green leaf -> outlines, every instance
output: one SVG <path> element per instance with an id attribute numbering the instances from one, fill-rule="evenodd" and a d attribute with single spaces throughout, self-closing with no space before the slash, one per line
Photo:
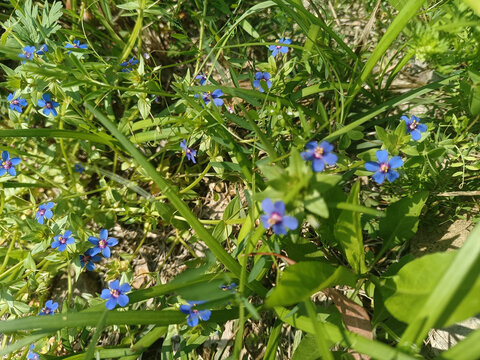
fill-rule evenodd
<path id="1" fill-rule="evenodd" d="M 380 291 L 384 299 L 385 306 L 389 312 L 399 320 L 409 324 L 417 318 L 422 308 L 427 301 L 430 295 L 446 272 L 451 266 L 458 253 L 457 250 L 445 253 L 438 253 L 427 255 L 412 261 L 401 268 L 397 274 L 387 279 L 384 285 L 380 287 Z M 476 276 L 474 283 L 459 288 L 454 303 L 447 315 L 435 323 L 433 327 L 444 327 L 465 319 L 480 312 L 480 277 Z"/>
<path id="2" fill-rule="evenodd" d="M 416 233 L 420 214 L 429 194 L 427 191 L 422 191 L 415 194 L 411 197 L 407 197 L 400 200 L 389 206 L 386 211 L 386 216 L 380 220 L 379 227 L 379 236 L 384 239 L 383 245 L 381 250 L 377 256 L 377 260 L 388 250 L 394 246 L 403 243 L 411 238 Z"/>
<path id="3" fill-rule="evenodd" d="M 334 228 L 334 236 L 342 248 L 349 263 L 355 272 L 359 274 L 366 272 L 365 259 L 365 255 L 363 245 L 363 237 L 361 223 L 361 214 L 355 211 L 343 210 L 340 215 Z M 352 188 L 349 196 L 346 202 L 353 205 L 359 205 L 359 195 L 360 183 L 356 182 Z"/>
<path id="4" fill-rule="evenodd" d="M 149 115 L 151 106 L 150 102 L 145 99 L 145 94 L 144 96 L 140 96 L 138 102 L 138 108 L 141 115 L 143 119 L 146 119 Z"/>
<path id="5" fill-rule="evenodd" d="M 287 268 L 283 273 L 280 281 L 266 301 L 266 305 L 270 307 L 281 305 L 291 305 L 305 300 L 314 293 L 331 286 L 338 285 L 343 285 L 354 286 L 357 279 L 356 275 L 343 266 L 333 266 L 325 262 L 317 261 L 315 262 L 300 262 Z"/>
<path id="6" fill-rule="evenodd" d="M 316 340 L 314 335 L 307 333 L 303 338 L 292 356 L 291 360 L 316 360 L 321 358 L 320 353 L 318 349 Z"/>
<path id="7" fill-rule="evenodd" d="M 304 199 L 305 208 L 309 211 L 315 214 L 324 218 L 328 218 L 329 214 L 327 205 L 324 199 L 317 189 L 313 189 L 313 191 L 308 194 Z"/>

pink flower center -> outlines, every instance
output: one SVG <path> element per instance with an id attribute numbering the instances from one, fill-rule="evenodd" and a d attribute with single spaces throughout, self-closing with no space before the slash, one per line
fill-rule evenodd
<path id="1" fill-rule="evenodd" d="M 386 173 L 388 172 L 390 167 L 389 167 L 388 163 L 382 163 L 379 168 L 380 172 Z"/>
<path id="2" fill-rule="evenodd" d="M 418 122 L 414 120 L 413 120 L 411 124 L 409 126 L 410 130 L 415 130 L 418 124 Z"/>
<path id="3" fill-rule="evenodd" d="M 121 295 L 120 291 L 116 289 L 112 289 L 110 292 L 110 293 L 113 298 L 117 298 Z"/>
<path id="4" fill-rule="evenodd" d="M 23 53 L 25 57 L 30 58 L 32 55 L 32 53 L 25 51 Z"/>
<path id="5" fill-rule="evenodd" d="M 62 244 L 66 244 L 67 238 L 60 236 L 58 241 Z"/>
<path id="6" fill-rule="evenodd" d="M 47 102 L 46 101 L 45 106 L 47 109 L 51 109 L 53 107 L 51 102 Z"/>
<path id="7" fill-rule="evenodd" d="M 49 314 L 52 312 L 50 308 L 43 308 L 42 311 L 43 313 L 48 315 Z"/>
<path id="8" fill-rule="evenodd" d="M 99 242 L 98 246 L 102 249 L 103 249 L 107 246 L 107 242 L 104 240 L 99 240 Z"/>
<path id="9" fill-rule="evenodd" d="M 44 216 L 46 212 L 46 210 L 45 209 L 42 209 L 38 210 L 39 217 L 40 216 Z"/>
<path id="10" fill-rule="evenodd" d="M 82 255 L 81 257 L 81 261 L 85 263 L 86 263 L 90 262 L 91 256 L 89 255 Z"/>
<path id="11" fill-rule="evenodd" d="M 314 152 L 314 157 L 318 159 L 321 159 L 323 157 L 324 153 L 324 149 L 322 147 L 318 146 L 317 147 Z"/>
<path id="12" fill-rule="evenodd" d="M 7 170 L 12 167 L 12 165 L 10 161 L 8 160 L 4 161 L 2 163 L 3 168 Z"/>
<path id="13" fill-rule="evenodd" d="M 19 99 L 17 98 L 18 99 L 13 99 L 11 102 L 12 105 L 19 105 Z"/>
<path id="14" fill-rule="evenodd" d="M 275 212 L 273 212 L 268 220 L 268 222 L 270 225 L 274 225 L 279 223 L 282 222 L 282 217 L 279 213 Z"/>

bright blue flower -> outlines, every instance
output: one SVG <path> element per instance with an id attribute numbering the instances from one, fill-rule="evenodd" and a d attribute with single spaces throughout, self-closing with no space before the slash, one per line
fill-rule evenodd
<path id="1" fill-rule="evenodd" d="M 264 92 L 264 90 L 261 85 L 261 80 L 263 80 L 265 81 L 268 88 L 270 89 L 272 85 L 271 81 L 270 80 L 271 76 L 270 73 L 266 72 L 262 73 L 263 72 L 257 72 L 255 75 L 255 79 L 253 83 L 253 86 L 261 92 Z"/>
<path id="2" fill-rule="evenodd" d="M 188 305 L 181 305 L 179 309 L 183 313 L 188 315 L 187 318 L 187 324 L 192 327 L 198 325 L 200 319 L 204 321 L 208 321 L 211 315 L 211 311 L 207 309 L 205 310 L 201 310 L 193 309 L 196 305 L 201 304 L 206 302 L 204 301 L 188 301 Z"/>
<path id="3" fill-rule="evenodd" d="M 195 150 L 191 148 L 187 147 L 186 141 L 185 139 L 181 141 L 180 146 L 185 154 L 188 160 L 191 160 L 195 165 L 196 161 L 195 158 L 196 154 L 196 150 Z"/>
<path id="4" fill-rule="evenodd" d="M 223 105 L 223 101 L 220 97 L 224 94 L 223 93 L 220 89 L 217 89 L 212 92 L 208 91 L 203 93 L 202 97 L 206 106 L 207 105 L 209 104 L 211 100 L 216 106 L 221 106 Z"/>
<path id="5" fill-rule="evenodd" d="M 85 44 L 81 44 L 79 40 L 73 40 L 73 44 L 67 43 L 65 46 L 66 49 L 88 49 L 88 46 Z M 71 50 L 66 53 L 69 54 L 72 52 Z"/>
<path id="6" fill-rule="evenodd" d="M 419 118 L 414 115 L 412 115 L 410 119 L 406 116 L 402 116 L 401 119 L 405 121 L 406 125 L 407 134 L 411 134 L 412 140 L 416 141 L 420 140 L 422 131 L 423 132 L 427 132 L 427 127 L 425 124 L 421 124 Z"/>
<path id="7" fill-rule="evenodd" d="M 274 234 L 287 234 L 286 227 L 294 231 L 298 226 L 298 220 L 294 217 L 285 215 L 285 203 L 282 201 L 278 201 L 273 204 L 270 198 L 266 198 L 261 204 L 263 210 L 266 214 L 260 217 L 265 228 L 268 229 L 272 227 Z"/>
<path id="8" fill-rule="evenodd" d="M 92 249 L 87 249 L 89 250 L 85 251 L 83 255 L 80 255 L 80 260 L 82 269 L 85 265 L 88 271 L 93 271 L 95 268 L 94 262 L 96 262 L 100 261 L 100 256 L 96 255 L 92 256 Z"/>
<path id="9" fill-rule="evenodd" d="M 109 289 L 103 289 L 100 297 L 105 300 L 108 300 L 105 305 L 108 310 L 111 310 L 115 308 L 117 304 L 122 307 L 126 306 L 129 302 L 129 297 L 125 293 L 131 290 L 130 286 L 126 283 L 119 285 L 119 280 L 115 280 L 109 283 Z"/>
<path id="10" fill-rule="evenodd" d="M 28 351 L 26 359 L 29 360 L 39 360 L 39 354 L 33 351 L 34 349 L 34 344 L 31 344 Z"/>
<path id="11" fill-rule="evenodd" d="M 110 247 L 115 245 L 119 243 L 118 242 L 117 239 L 113 238 L 108 238 L 108 230 L 104 229 L 103 228 L 100 232 L 100 239 L 97 238 L 92 236 L 88 238 L 88 241 L 94 245 L 95 245 L 95 247 L 91 249 L 91 251 L 90 255 L 93 256 L 101 252 L 102 252 L 103 256 L 108 258 L 111 254 Z"/>
<path id="12" fill-rule="evenodd" d="M 58 303 L 51 300 L 48 300 L 45 305 L 45 306 L 41 311 L 39 314 L 40 315 L 54 315 L 54 313 L 57 309 L 58 307 Z"/>
<path id="13" fill-rule="evenodd" d="M 77 164 L 74 165 L 74 171 L 80 173 L 80 174 L 84 172 L 85 170 L 85 169 L 82 165 L 77 163 Z"/>
<path id="14" fill-rule="evenodd" d="M 132 70 L 132 66 L 137 64 L 140 62 L 137 60 L 133 57 L 132 57 L 127 61 L 125 61 L 120 64 L 120 65 L 124 67 L 121 71 L 124 72 L 131 72 Z"/>
<path id="15" fill-rule="evenodd" d="M 48 53 L 48 48 L 46 44 L 43 44 L 37 52 L 36 50 L 36 54 L 39 55 L 44 55 L 47 51 Z"/>
<path id="16" fill-rule="evenodd" d="M 58 248 L 59 251 L 62 252 L 66 249 L 67 245 L 73 244 L 74 243 L 74 239 L 72 236 L 71 238 L 72 232 L 68 230 L 67 232 L 66 230 L 63 236 L 59 234 L 54 237 L 54 240 L 51 245 L 51 248 Z"/>
<path id="17" fill-rule="evenodd" d="M 49 209 L 52 209 L 55 204 L 52 202 L 48 202 L 47 204 L 43 204 L 39 206 L 38 210 L 35 217 L 39 224 L 43 225 L 44 223 L 44 218 L 48 219 L 52 218 L 53 214 L 53 212 Z"/>
<path id="18" fill-rule="evenodd" d="M 206 83 L 207 79 L 207 74 L 203 73 L 200 74 L 195 77 L 195 79 L 199 80 L 200 84 L 200 85 L 204 85 Z"/>
<path id="19" fill-rule="evenodd" d="M 23 65 L 25 62 L 25 60 L 32 60 L 35 53 L 35 47 L 33 46 L 27 46 L 22 49 L 22 53 L 18 54 L 19 58 L 26 59 L 22 61 Z"/>
<path id="20" fill-rule="evenodd" d="M 44 94 L 40 100 L 39 98 L 38 103 L 37 101 L 38 106 L 45 108 L 43 110 L 44 115 L 48 116 L 50 113 L 54 116 L 57 116 L 57 112 L 55 108 L 59 106 L 60 105 L 56 102 L 51 100 L 51 98 L 50 94 Z"/>
<path id="21" fill-rule="evenodd" d="M 9 101 L 10 105 L 10 109 L 16 111 L 20 113 L 24 112 L 23 111 L 22 107 L 24 107 L 28 105 L 27 101 L 23 98 L 17 97 L 18 98 L 14 98 L 14 94 L 16 93 L 10 93 L 7 97 L 7 101 Z"/>
<path id="22" fill-rule="evenodd" d="M 288 46 L 284 46 L 291 44 L 291 40 L 290 39 L 286 39 L 282 38 L 280 40 L 276 40 L 277 45 L 271 45 L 269 46 L 269 50 L 273 52 L 272 53 L 271 55 L 275 57 L 279 52 L 283 54 L 286 54 L 288 51 Z M 282 44 L 284 45 L 279 45 Z"/>
<path id="23" fill-rule="evenodd" d="M 7 171 L 9 175 L 13 176 L 17 175 L 14 167 L 20 163 L 21 159 L 17 157 L 13 158 L 10 159 L 8 151 L 3 151 L 2 154 L 2 162 L 0 166 L 0 176 L 6 175 Z"/>
<path id="24" fill-rule="evenodd" d="M 395 180 L 400 176 L 398 172 L 393 170 L 391 170 L 402 166 L 403 162 L 400 156 L 395 156 L 388 160 L 389 156 L 387 150 L 377 150 L 376 155 L 378 162 L 379 163 L 370 161 L 365 164 L 365 170 L 376 172 L 373 174 L 373 178 L 378 184 L 382 184 L 386 177 L 389 182 L 393 182 Z"/>
<path id="25" fill-rule="evenodd" d="M 325 165 L 335 165 L 338 159 L 337 155 L 332 152 L 333 148 L 333 145 L 326 141 L 322 141 L 319 146 L 318 141 L 311 141 L 306 144 L 306 151 L 301 153 L 301 157 L 305 160 L 312 161 L 312 167 L 313 171 L 318 172 L 324 171 Z"/>
<path id="26" fill-rule="evenodd" d="M 237 286 L 235 282 L 232 282 L 231 284 L 227 286 L 228 285 L 222 285 L 221 284 L 220 289 L 226 291 L 230 290 L 234 290 L 238 287 Z"/>

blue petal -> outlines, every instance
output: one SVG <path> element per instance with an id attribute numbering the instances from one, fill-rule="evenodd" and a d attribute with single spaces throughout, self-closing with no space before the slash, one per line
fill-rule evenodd
<path id="1" fill-rule="evenodd" d="M 215 98 L 212 100 L 215 105 L 218 106 L 222 106 L 223 104 L 223 100 L 220 98 Z"/>
<path id="2" fill-rule="evenodd" d="M 113 298 L 110 298 L 106 303 L 105 305 L 108 310 L 113 310 L 115 307 L 117 303 L 117 299 Z"/>
<path id="3" fill-rule="evenodd" d="M 373 177 L 374 181 L 378 183 L 378 184 L 382 184 L 384 182 L 385 178 L 385 173 L 378 171 L 374 173 L 372 177 Z"/>
<path id="4" fill-rule="evenodd" d="M 66 244 L 61 244 L 58 248 L 59 251 L 62 252 L 66 249 Z"/>
<path id="5" fill-rule="evenodd" d="M 201 320 L 206 321 L 208 321 L 211 315 L 211 311 L 209 310 L 200 310 L 198 313 L 199 316 Z"/>
<path id="6" fill-rule="evenodd" d="M 192 327 L 193 327 L 197 326 L 199 322 L 198 315 L 199 314 L 190 314 L 187 318 L 187 324 Z"/>
<path id="7" fill-rule="evenodd" d="M 126 306 L 129 302 L 129 297 L 127 295 L 121 294 L 117 299 L 119 306 L 123 307 Z"/>
<path id="8" fill-rule="evenodd" d="M 51 248 L 55 248 L 59 247 L 60 243 L 59 241 L 53 241 L 51 245 Z M 42 223 L 43 225 L 43 222 Z"/>
<path id="9" fill-rule="evenodd" d="M 368 171 L 372 171 L 374 172 L 378 170 L 379 168 L 379 163 L 370 161 L 366 163 L 365 164 L 365 169 Z"/>
<path id="10" fill-rule="evenodd" d="M 283 216 L 285 212 L 285 203 L 282 201 L 278 201 L 274 203 L 274 211 L 278 213 L 278 214 Z"/>
<path id="11" fill-rule="evenodd" d="M 191 313 L 191 306 L 189 305 L 184 304 L 182 305 L 181 305 L 179 309 L 182 313 L 187 314 L 187 315 Z"/>
<path id="12" fill-rule="evenodd" d="M 260 218 L 262 222 L 265 229 L 269 229 L 271 225 L 268 221 L 269 220 L 269 216 L 267 215 L 261 215 Z"/>
<path id="13" fill-rule="evenodd" d="M 109 285 L 110 289 L 115 290 L 119 290 L 119 280 L 115 280 L 111 282 L 110 283 Z"/>
<path id="14" fill-rule="evenodd" d="M 100 232 L 100 239 L 105 240 L 107 240 L 108 234 L 108 230 L 106 229 L 101 229 Z"/>
<path id="15" fill-rule="evenodd" d="M 3 168 L 0 168 L 0 176 L 2 176 L 6 174 L 7 170 Z"/>
<path id="16" fill-rule="evenodd" d="M 44 101 L 40 99 L 37 101 L 38 106 L 41 107 L 45 107 L 46 104 L 45 101 Z"/>
<path id="17" fill-rule="evenodd" d="M 53 109 L 50 109 L 53 116 L 57 116 L 58 114 L 56 110 L 54 109 L 56 108 L 51 108 Z"/>
<path id="18" fill-rule="evenodd" d="M 131 289 L 130 285 L 126 283 L 125 283 L 120 286 L 120 291 L 123 293 L 129 292 Z"/>
<path id="19" fill-rule="evenodd" d="M 416 141 L 420 140 L 421 136 L 421 133 L 420 132 L 416 130 L 412 130 L 410 133 L 413 140 Z"/>
<path id="20" fill-rule="evenodd" d="M 400 176 L 398 172 L 393 170 L 389 170 L 386 175 L 387 178 L 389 182 L 393 182 L 395 180 Z"/>
<path id="21" fill-rule="evenodd" d="M 51 101 L 51 97 L 50 94 L 46 93 L 48 94 L 44 94 L 42 97 L 45 102 L 49 102 Z"/>
<path id="22" fill-rule="evenodd" d="M 325 153 L 330 152 L 334 149 L 333 145 L 326 141 L 322 141 L 320 144 L 320 147 L 323 148 L 323 149 Z"/>
<path id="23" fill-rule="evenodd" d="M 421 132 L 426 132 L 427 130 L 427 125 L 425 124 L 420 124 L 420 122 L 417 126 L 417 130 Z"/>
<path id="24" fill-rule="evenodd" d="M 281 53 L 286 54 L 288 52 L 289 48 L 286 46 L 282 46 L 280 50 Z"/>
<path id="25" fill-rule="evenodd" d="M 66 232 L 65 230 L 64 237 L 68 238 L 66 237 L 68 237 L 73 233 L 69 230 L 67 230 Z"/>
<path id="26" fill-rule="evenodd" d="M 260 88 L 260 80 L 254 80 L 253 83 L 254 88 Z"/>
<path id="27" fill-rule="evenodd" d="M 44 217 L 48 219 L 52 218 L 53 214 L 54 213 L 50 210 L 47 210 L 45 213 Z"/>
<path id="28" fill-rule="evenodd" d="M 93 271 L 95 268 L 94 263 L 92 263 L 91 261 L 87 263 L 86 267 L 87 271 Z"/>
<path id="29" fill-rule="evenodd" d="M 107 240 L 107 244 L 109 247 L 114 246 L 118 244 L 118 240 L 115 238 L 110 238 Z"/>
<path id="30" fill-rule="evenodd" d="M 103 289 L 101 294 L 100 297 L 105 300 L 110 298 L 111 297 L 110 290 L 108 289 Z"/>
<path id="31" fill-rule="evenodd" d="M 3 151 L 2 154 L 2 159 L 3 161 L 7 161 L 9 158 L 9 152 L 7 151 Z"/>
<path id="32" fill-rule="evenodd" d="M 44 220 L 43 216 L 38 216 L 37 220 L 39 224 L 43 225 L 44 221 Z"/>
<path id="33" fill-rule="evenodd" d="M 287 233 L 286 229 L 285 229 L 281 223 L 273 225 L 273 231 L 275 234 L 282 235 L 286 235 Z"/>
<path id="34" fill-rule="evenodd" d="M 91 236 L 88 239 L 88 241 L 94 245 L 98 245 L 99 243 L 99 239 L 95 237 Z"/>
<path id="35" fill-rule="evenodd" d="M 404 115 L 405 116 L 401 116 L 401 119 L 405 121 L 407 125 L 411 124 L 412 120 L 408 118 L 408 117 Z"/>
<path id="36" fill-rule="evenodd" d="M 305 147 L 306 147 L 307 150 L 314 151 L 318 146 L 318 142 L 316 141 L 311 141 L 307 143 Z"/>
<path id="37" fill-rule="evenodd" d="M 310 151 L 304 151 L 306 152 L 301 152 L 300 156 L 301 156 L 303 160 L 309 161 L 313 159 L 314 157 L 314 153 Z"/>
<path id="38" fill-rule="evenodd" d="M 74 242 L 74 238 L 72 237 L 70 237 L 66 240 L 66 244 L 73 244 Z"/>
<path id="39" fill-rule="evenodd" d="M 109 258 L 111 256 L 111 252 L 109 247 L 105 247 L 102 251 L 102 253 L 104 257 Z"/>
<path id="40" fill-rule="evenodd" d="M 328 164 L 329 165 L 335 165 L 337 163 L 338 159 L 337 155 L 333 153 L 327 153 L 323 158 L 324 162 Z"/>
<path id="41" fill-rule="evenodd" d="M 255 77 L 256 80 L 260 80 L 263 79 L 263 73 L 261 72 L 256 72 Z"/>
<path id="42" fill-rule="evenodd" d="M 323 160 L 321 159 L 314 158 L 312 162 L 312 168 L 314 172 L 321 172 L 324 170 L 325 164 Z"/>
<path id="43" fill-rule="evenodd" d="M 282 224 L 288 228 L 292 230 L 293 230 L 297 229 L 298 225 L 298 221 L 295 217 L 289 216 L 284 216 L 282 220 Z"/>
<path id="44" fill-rule="evenodd" d="M 219 89 L 217 89 L 212 92 L 212 97 L 219 97 L 223 95 L 223 92 Z"/>
<path id="45" fill-rule="evenodd" d="M 283 45 L 284 44 L 288 45 L 291 44 L 292 40 L 291 42 L 291 39 L 286 39 L 283 41 Z"/>
<path id="46" fill-rule="evenodd" d="M 274 49 L 271 55 L 274 57 L 278 54 L 278 50 L 275 46 Z"/>
<path id="47" fill-rule="evenodd" d="M 394 169 L 402 166 L 403 164 L 403 162 L 400 156 L 393 156 L 388 163 L 389 167 L 392 169 Z"/>
<path id="48" fill-rule="evenodd" d="M 386 163 L 388 160 L 388 152 L 385 150 L 379 150 L 376 152 L 376 156 L 379 163 Z"/>
<path id="49" fill-rule="evenodd" d="M 8 172 L 11 176 L 15 176 L 16 174 L 15 168 L 14 167 L 10 167 L 8 170 Z"/>
<path id="50" fill-rule="evenodd" d="M 12 164 L 12 165 L 16 166 L 17 165 L 21 162 L 21 159 L 17 157 L 11 159 L 10 160 Z"/>
<path id="51" fill-rule="evenodd" d="M 262 208 L 262 209 L 266 214 L 270 215 L 274 210 L 274 206 L 272 200 L 269 198 L 267 198 L 263 200 L 261 204 Z"/>
<path id="52" fill-rule="evenodd" d="M 91 256 L 95 256 L 97 254 L 102 250 L 97 246 L 98 247 L 91 248 L 90 254 Z"/>

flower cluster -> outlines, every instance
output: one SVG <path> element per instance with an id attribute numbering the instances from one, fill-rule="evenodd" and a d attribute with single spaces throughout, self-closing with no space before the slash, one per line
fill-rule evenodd
<path id="1" fill-rule="evenodd" d="M 108 310 L 112 310 L 118 305 L 122 307 L 126 306 L 129 302 L 129 297 L 124 294 L 131 290 L 130 286 L 126 283 L 120 285 L 119 280 L 115 280 L 109 283 L 109 288 L 102 290 L 101 298 L 107 301 L 105 305 Z"/>
<path id="2" fill-rule="evenodd" d="M 326 165 L 335 165 L 338 159 L 337 155 L 332 152 L 333 148 L 333 145 L 326 141 L 322 141 L 319 145 L 317 141 L 310 141 L 306 146 L 306 151 L 301 153 L 302 158 L 307 161 L 312 161 L 312 167 L 313 171 L 318 172 L 322 172 Z"/>
<path id="3" fill-rule="evenodd" d="M 271 45 L 269 46 L 269 50 L 272 51 L 272 56 L 275 57 L 278 53 L 285 54 L 288 52 L 288 46 L 286 46 L 291 44 L 291 40 L 290 39 L 286 39 L 282 38 L 281 39 L 274 41 L 278 44 L 276 45 Z"/>
<path id="4" fill-rule="evenodd" d="M 28 351 L 26 359 L 29 360 L 39 360 L 39 354 L 33 351 L 34 349 L 34 344 L 31 344 Z"/>
<path id="5" fill-rule="evenodd" d="M 54 237 L 54 240 L 51 245 L 52 248 L 58 248 L 59 251 L 62 252 L 66 249 L 67 245 L 70 245 L 74 243 L 74 239 L 72 236 L 71 238 L 72 232 L 68 230 L 67 232 L 66 230 L 63 236 L 59 234 Z"/>
<path id="6" fill-rule="evenodd" d="M 400 175 L 397 171 L 393 170 L 403 165 L 403 162 L 400 156 L 395 156 L 389 160 L 389 156 L 387 150 L 380 150 L 376 152 L 377 162 L 368 161 L 365 165 L 366 170 L 374 172 L 373 177 L 374 181 L 381 185 L 384 181 L 386 177 L 389 182 L 392 182 L 397 179 Z"/>
<path id="7" fill-rule="evenodd" d="M 44 309 L 43 307 L 39 314 L 40 315 L 54 315 L 54 313 L 57 309 L 58 308 L 58 304 L 57 302 L 53 302 L 53 300 L 48 300 L 46 303 Z"/>
<path id="8" fill-rule="evenodd" d="M 138 64 L 139 62 L 138 60 L 133 57 L 132 57 L 127 61 L 125 61 L 120 64 L 123 67 L 121 71 L 124 72 L 130 72 L 133 70 L 132 66 Z"/>
<path id="9" fill-rule="evenodd" d="M 180 146 L 187 159 L 191 161 L 195 164 L 196 162 L 195 158 L 196 154 L 196 150 L 195 150 L 191 148 L 187 147 L 186 141 L 185 139 L 181 141 Z"/>
<path id="10" fill-rule="evenodd" d="M 40 205 L 38 209 L 35 217 L 39 224 L 43 225 L 44 223 L 44 219 L 51 219 L 53 215 L 53 213 L 51 209 L 56 205 L 52 202 L 47 202 L 49 203 Z"/>
<path id="11" fill-rule="evenodd" d="M 16 176 L 16 172 L 15 167 L 17 165 L 21 162 L 21 159 L 17 157 L 11 159 L 8 151 L 3 151 L 2 154 L 2 162 L 0 168 L 0 176 L 2 176 L 6 174 L 7 173 L 12 176 Z"/>
<path id="12" fill-rule="evenodd" d="M 221 285 L 220 288 L 221 290 L 226 291 L 233 291 L 237 288 L 237 284 L 234 282 L 230 283 L 232 284 L 226 285 Z"/>
<path id="13" fill-rule="evenodd" d="M 427 127 L 425 124 L 421 124 L 419 118 L 414 115 L 412 115 L 410 119 L 406 116 L 402 116 L 401 119 L 405 121 L 406 125 L 407 134 L 410 134 L 412 139 L 416 141 L 420 140 L 421 136 L 421 132 L 422 133 L 427 131 Z"/>
<path id="14" fill-rule="evenodd" d="M 261 202 L 262 209 L 266 214 L 261 216 L 260 218 L 263 224 L 264 228 L 268 229 L 271 228 L 275 234 L 284 235 L 288 234 L 286 228 L 293 230 L 297 229 L 298 225 L 298 220 L 294 217 L 285 215 L 285 203 L 282 201 L 278 201 L 273 203 L 271 199 L 267 198 Z"/>
<path id="15" fill-rule="evenodd" d="M 24 98 L 16 97 L 16 99 L 14 93 L 10 93 L 7 97 L 7 100 L 10 104 L 10 109 L 18 112 L 21 113 L 23 112 L 23 107 L 25 107 L 29 104 L 27 102 Z"/>
<path id="16" fill-rule="evenodd" d="M 95 237 L 91 236 L 88 239 L 89 242 L 95 246 L 91 250 L 90 255 L 93 256 L 101 252 L 104 257 L 109 258 L 111 254 L 110 247 L 118 244 L 117 238 L 108 238 L 108 230 L 102 229 L 100 232 L 100 238 Z"/>

